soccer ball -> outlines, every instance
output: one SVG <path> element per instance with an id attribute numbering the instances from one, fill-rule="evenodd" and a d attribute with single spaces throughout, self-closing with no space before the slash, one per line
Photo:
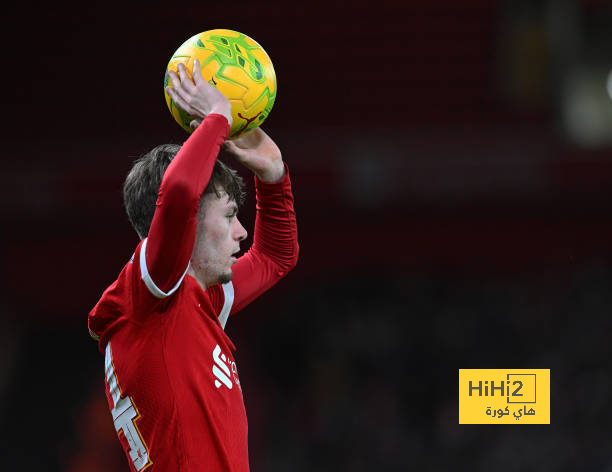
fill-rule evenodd
<path id="1" fill-rule="evenodd" d="M 189 125 L 194 118 L 178 107 L 165 90 L 168 85 L 172 84 L 167 70 L 177 71 L 178 63 L 184 63 L 190 77 L 194 58 L 199 59 L 203 77 L 225 95 L 231 103 L 233 123 L 228 137 L 235 138 L 248 132 L 260 125 L 268 116 L 275 102 L 277 88 L 275 72 L 271 60 L 262 47 L 250 37 L 235 31 L 224 29 L 217 29 L 200 33 L 190 38 L 182 44 L 172 56 L 167 67 L 164 81 L 164 92 L 167 105 L 172 115 L 179 125 L 190 134 L 193 130 Z"/>

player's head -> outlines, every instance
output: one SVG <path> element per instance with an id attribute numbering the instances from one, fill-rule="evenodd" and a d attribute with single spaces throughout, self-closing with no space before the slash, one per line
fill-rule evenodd
<path id="1" fill-rule="evenodd" d="M 195 243 L 191 259 L 191 271 L 199 281 L 207 286 L 230 281 L 232 277 L 231 267 L 236 260 L 233 256 L 239 249 L 240 241 L 246 238 L 246 232 L 236 217 L 238 209 L 244 200 L 244 182 L 238 173 L 217 159 L 209 182 L 201 197 Z M 152 222 L 156 206 L 157 197 L 163 176 L 169 164 L 180 149 L 179 145 L 166 144 L 158 146 L 137 160 L 130 171 L 124 184 L 124 201 L 129 220 L 142 240 L 147 235 Z"/>
<path id="2" fill-rule="evenodd" d="M 157 197 L 163 176 L 171 161 L 181 148 L 177 144 L 164 144 L 156 147 L 136 160 L 126 178 L 123 188 L 124 203 L 129 220 L 135 230 L 141 239 L 145 238 L 149 232 L 156 206 Z M 214 194 L 219 198 L 224 194 L 241 206 L 244 200 L 244 183 L 242 179 L 237 173 L 222 162 L 217 160 L 214 166 L 210 180 L 202 196 L 202 204 L 206 195 Z M 204 205 L 200 204 L 200 216 L 204 216 L 203 209 Z"/>

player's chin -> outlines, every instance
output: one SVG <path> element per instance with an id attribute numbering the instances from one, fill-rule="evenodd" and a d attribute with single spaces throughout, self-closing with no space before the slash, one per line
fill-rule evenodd
<path id="1" fill-rule="evenodd" d="M 224 284 L 227 283 L 231 281 L 233 276 L 233 271 L 232 273 L 231 269 L 226 272 L 220 275 L 218 283 L 220 284 Z"/>

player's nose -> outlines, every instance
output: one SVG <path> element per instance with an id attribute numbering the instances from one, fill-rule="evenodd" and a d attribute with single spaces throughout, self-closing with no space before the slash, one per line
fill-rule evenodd
<path id="1" fill-rule="evenodd" d="M 235 222 L 236 226 L 234 230 L 235 238 L 236 239 L 240 241 L 246 239 L 248 233 L 247 232 L 238 219 L 236 217 Z"/>

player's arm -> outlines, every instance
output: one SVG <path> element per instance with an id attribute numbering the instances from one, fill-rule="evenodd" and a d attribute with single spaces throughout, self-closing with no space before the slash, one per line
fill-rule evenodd
<path id="1" fill-rule="evenodd" d="M 226 142 L 225 149 L 241 163 L 255 174 L 257 209 L 253 241 L 253 245 L 246 254 L 239 259 L 232 269 L 233 275 L 234 300 L 231 313 L 237 312 L 283 277 L 296 265 L 299 251 L 296 218 L 293 202 L 294 201 L 287 167 L 283 162 L 280 150 L 268 135 L 261 128 L 257 128 L 241 138 Z"/>
<path id="2" fill-rule="evenodd" d="M 181 109 L 203 121 L 183 145 L 167 169 L 161 183 L 154 215 L 146 243 L 144 256 L 146 263 L 141 265 L 142 276 L 152 293 L 159 298 L 169 295 L 179 286 L 186 272 L 193 249 L 197 225 L 197 217 L 201 196 L 209 181 L 219 151 L 228 134 L 231 123 L 231 106 L 228 100 L 215 88 L 203 79 L 197 59 L 193 66 L 193 79 L 189 78 L 184 65 L 179 64 L 178 75 L 172 71 L 169 72 L 172 83 L 167 89 L 169 95 Z"/>

